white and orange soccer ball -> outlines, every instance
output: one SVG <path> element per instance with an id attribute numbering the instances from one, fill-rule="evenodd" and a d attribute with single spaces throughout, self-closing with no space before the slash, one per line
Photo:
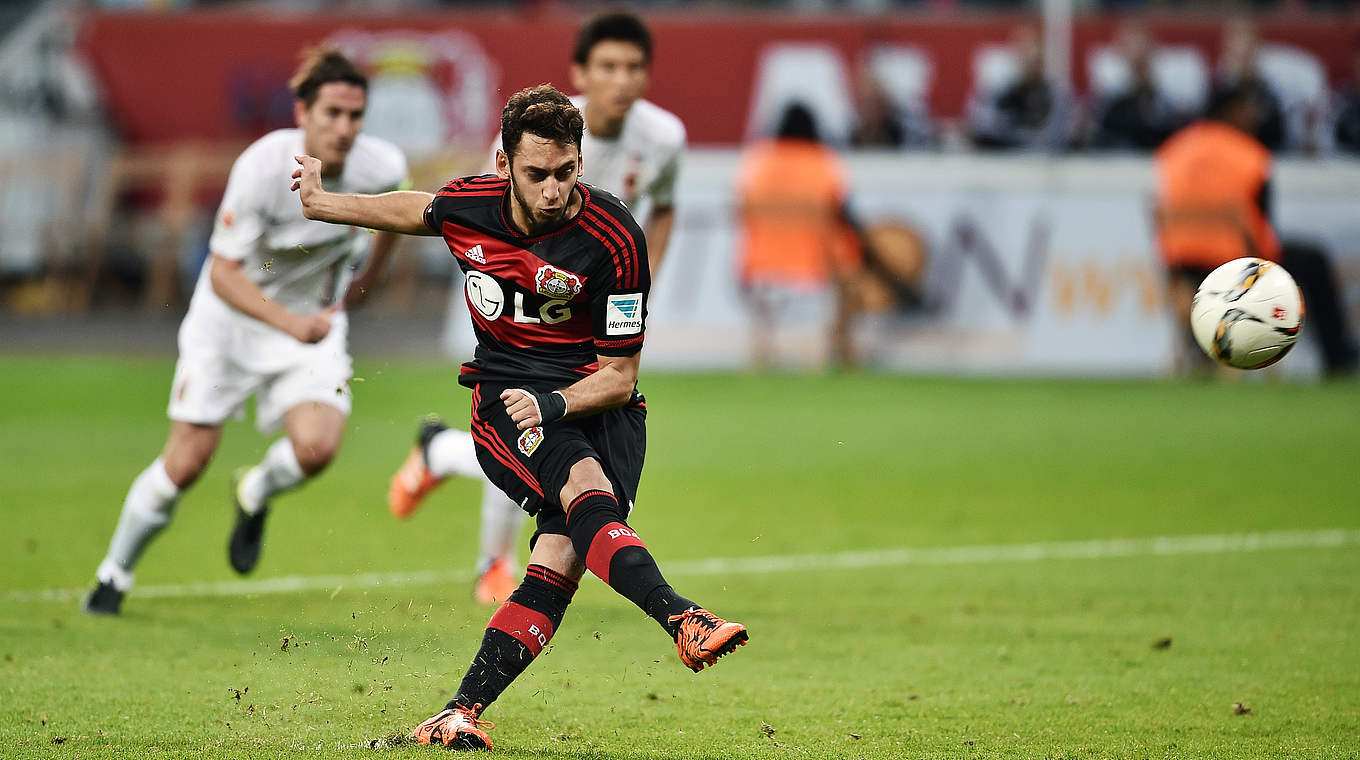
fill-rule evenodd
<path id="1" fill-rule="evenodd" d="M 1243 369 L 1259 369 L 1275 363 L 1285 356 L 1296 342 L 1304 319 L 1304 303 L 1299 289 L 1290 275 L 1279 265 L 1260 258 L 1240 258 L 1221 265 L 1210 273 L 1200 285 L 1191 306 L 1190 325 L 1196 341 L 1208 356 L 1225 365 Z"/>

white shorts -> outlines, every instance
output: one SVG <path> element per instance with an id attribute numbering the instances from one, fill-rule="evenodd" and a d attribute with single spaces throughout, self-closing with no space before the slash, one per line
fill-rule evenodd
<path id="1" fill-rule="evenodd" d="M 208 318 L 191 310 L 179 330 L 179 353 L 167 412 L 171 420 L 207 425 L 220 425 L 229 418 L 243 419 L 246 399 L 256 397 L 256 429 L 265 434 L 280 430 L 286 411 L 306 402 L 326 403 L 348 416 L 353 405 L 349 383 L 353 373 L 352 360 L 347 349 L 347 318 L 338 313 L 326 338 L 315 344 L 304 344 L 260 323 L 246 324 L 241 319 Z"/>

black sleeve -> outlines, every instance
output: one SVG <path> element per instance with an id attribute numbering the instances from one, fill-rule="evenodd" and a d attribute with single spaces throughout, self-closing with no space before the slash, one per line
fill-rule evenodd
<path id="1" fill-rule="evenodd" d="M 650 285 L 650 277 L 645 238 L 631 218 L 621 219 L 616 217 L 600 225 L 608 256 L 591 279 L 590 306 L 593 328 L 595 353 L 605 356 L 632 356 L 642 349 Z"/>
<path id="2" fill-rule="evenodd" d="M 424 221 L 427 227 L 437 233 L 442 233 L 442 226 L 444 221 L 453 210 L 455 203 L 454 197 L 462 187 L 463 179 L 456 179 L 451 181 L 438 191 L 424 212 Z"/>

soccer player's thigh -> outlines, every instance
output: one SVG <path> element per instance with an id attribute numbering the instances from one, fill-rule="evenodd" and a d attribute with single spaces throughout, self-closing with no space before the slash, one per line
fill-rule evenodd
<path id="1" fill-rule="evenodd" d="M 507 413 L 499 394 L 507 387 L 484 382 L 473 389 L 472 399 L 471 430 L 479 462 L 488 478 L 514 501 L 531 514 L 536 514 L 548 507 L 561 508 L 559 493 L 570 474 L 571 465 L 583 458 L 595 456 L 585 435 L 574 422 L 558 422 L 521 431 Z"/>
<path id="2" fill-rule="evenodd" d="M 330 335 L 320 343 L 299 349 L 296 360 L 256 392 L 256 424 L 261 433 L 273 433 L 283 425 L 286 416 L 295 417 L 288 424 L 288 436 L 298 444 L 294 432 L 301 432 L 310 443 L 336 445 L 343 430 L 343 420 L 349 416 L 352 408 L 352 396 L 349 383 L 353 373 L 352 361 L 342 340 L 333 342 Z M 318 412 L 312 415 L 296 412 L 304 406 Z M 327 423 L 313 427 L 305 424 L 309 419 Z M 337 427 L 334 423 L 337 413 L 340 423 Z M 304 423 L 300 428 L 295 427 L 298 420 Z"/>
<path id="3" fill-rule="evenodd" d="M 176 485 L 183 488 L 194 482 L 208 464 L 220 439 L 221 425 L 229 418 L 242 416 L 246 400 L 260 383 L 258 376 L 239 367 L 209 342 L 181 341 L 182 349 L 177 361 L 166 413 L 172 421 L 171 431 L 162 455 L 167 474 Z"/>
<path id="4" fill-rule="evenodd" d="M 614 493 L 626 515 L 631 512 L 638 490 L 646 454 L 646 406 L 639 403 L 610 410 L 596 417 L 593 424 L 587 428 L 587 437 L 598 457 L 605 476 L 613 486 Z"/>

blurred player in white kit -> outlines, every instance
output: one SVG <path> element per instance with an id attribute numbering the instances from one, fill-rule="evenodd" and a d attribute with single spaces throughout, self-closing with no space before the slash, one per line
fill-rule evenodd
<path id="1" fill-rule="evenodd" d="M 663 260 L 675 215 L 674 200 L 676 181 L 686 140 L 685 127 L 677 116 L 642 98 L 648 86 L 652 51 L 651 33 L 641 19 L 629 12 L 610 12 L 590 18 L 579 30 L 571 68 L 572 83 L 581 93 L 570 99 L 585 117 L 585 132 L 582 142 L 582 179 L 615 194 L 625 202 L 645 232 L 653 280 Z M 435 416 L 423 422 L 414 447 L 390 483 L 389 505 L 394 515 L 405 518 L 415 512 L 424 496 L 451 475 L 467 476 L 468 466 L 477 467 L 472 437 L 465 431 L 449 428 Z M 527 514 L 488 481 L 483 487 L 476 597 L 481 603 L 503 602 L 519 584 L 515 542 Z M 449 324 L 463 330 L 469 329 L 461 292 L 452 297 Z M 494 166 L 495 147 L 502 143 L 498 134 L 493 143 L 490 167 Z"/>
<path id="2" fill-rule="evenodd" d="M 83 603 L 89 613 L 116 614 L 133 582 L 133 567 L 149 543 L 170 521 L 180 496 L 205 470 L 219 444 L 223 422 L 242 415 L 248 397 L 256 397 L 256 427 L 266 435 L 282 428 L 285 435 L 271 445 L 263 459 L 234 482 L 236 522 L 228 544 L 229 562 L 239 574 L 252 571 L 258 560 L 271 499 L 321 473 L 338 451 L 351 405 L 352 360 L 348 352 L 346 308 L 363 302 L 393 250 L 398 236 L 306 220 L 288 182 L 298 154 L 311 154 L 323 160 L 325 185 L 343 193 L 380 193 L 405 186 L 408 166 L 400 150 L 386 141 L 360 134 L 367 101 L 367 80 L 354 64 L 335 49 L 309 49 L 291 83 L 297 128 L 276 130 L 250 145 L 234 163 L 209 242 L 210 252 L 178 334 L 179 353 L 168 408 L 171 430 L 163 452 L 132 483 L 105 558 L 96 569 L 97 584 Z M 351 278 L 352 263 L 369 246 L 369 262 L 360 275 Z"/>

